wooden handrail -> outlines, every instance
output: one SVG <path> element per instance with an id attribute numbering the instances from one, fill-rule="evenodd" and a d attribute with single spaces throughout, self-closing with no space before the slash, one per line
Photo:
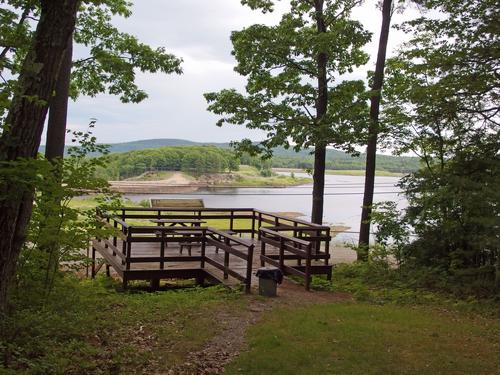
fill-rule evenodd
<path id="1" fill-rule="evenodd" d="M 226 232 L 219 230 L 216 229 L 212 227 L 207 227 L 207 231 L 229 239 L 232 241 L 244 246 L 248 247 L 252 245 L 252 241 L 231 235 Z"/>
<path id="2" fill-rule="evenodd" d="M 112 211 L 119 211 L 123 210 L 128 211 L 134 211 L 138 212 L 143 211 L 149 212 L 150 211 L 180 211 L 184 212 L 201 211 L 213 212 L 220 211 L 237 211 L 239 212 L 244 211 L 251 212 L 256 211 L 252 208 L 224 208 L 190 207 L 192 208 L 184 207 L 125 207 L 121 207 L 119 208 L 109 210 Z"/>
<path id="3" fill-rule="evenodd" d="M 122 225 L 123 228 L 129 228 L 130 226 L 129 224 L 122 220 L 116 217 L 110 217 L 110 219 L 121 225 Z"/>
<path id="4" fill-rule="evenodd" d="M 294 222 L 318 229 L 330 229 L 330 227 L 309 222 L 308 222 L 304 220 L 292 218 L 277 214 L 269 212 L 256 209 L 254 209 L 254 212 L 259 213 L 263 215 L 267 215 L 276 218 L 292 222 Z"/>
<path id="5" fill-rule="evenodd" d="M 268 228 L 260 228 L 260 231 L 264 233 L 270 234 L 277 237 L 282 238 L 289 241 L 306 246 L 311 246 L 311 242 L 307 241 L 294 237 L 282 234 L 282 233 L 267 229 Z"/>
<path id="6" fill-rule="evenodd" d="M 197 232 L 201 232 L 209 228 L 202 226 L 174 226 L 146 226 L 142 225 L 140 226 L 129 226 L 134 229 L 134 233 L 149 233 L 153 234 L 156 232 L 172 232 L 187 231 L 196 233 Z"/>

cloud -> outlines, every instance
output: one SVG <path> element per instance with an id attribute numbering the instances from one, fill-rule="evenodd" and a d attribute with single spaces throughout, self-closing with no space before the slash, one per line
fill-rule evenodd
<path id="1" fill-rule="evenodd" d="M 137 83 L 150 97 L 140 104 L 123 104 L 115 96 L 99 95 L 95 98 L 83 97 L 69 106 L 69 124 L 73 127 L 86 128 L 91 118 L 98 118 L 95 132 L 100 142 L 110 143 L 149 138 L 182 138 L 199 141 L 223 141 L 238 140 L 245 137 L 257 140 L 263 138 L 263 133 L 236 126 L 216 128 L 217 117 L 206 111 L 207 105 L 203 97 L 203 93 L 228 88 L 243 89 L 245 82 L 234 70 L 235 61 L 231 54 L 230 32 L 257 23 L 273 24 L 279 21 L 280 15 L 288 4 L 284 0 L 276 13 L 264 15 L 241 5 L 239 0 L 153 0 L 143 1 L 136 0 L 133 9 L 133 15 L 127 19 L 117 18 L 112 21 L 121 30 L 137 36 L 142 41 L 154 47 L 164 46 L 169 51 L 184 59 L 182 76 L 137 73 Z M 380 13 L 374 6 L 375 1 L 371 1 L 355 12 L 355 17 L 374 33 L 373 40 L 365 49 L 375 57 L 378 41 L 378 32 L 380 21 Z M 365 78 L 367 69 L 373 69 L 374 60 L 368 66 L 355 72 L 353 76 L 357 78 Z M 391 47 L 405 38 L 391 31 Z"/>

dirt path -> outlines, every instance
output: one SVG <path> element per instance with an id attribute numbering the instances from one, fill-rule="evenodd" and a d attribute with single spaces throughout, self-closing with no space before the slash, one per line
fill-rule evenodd
<path id="1" fill-rule="evenodd" d="M 165 184 L 174 185 L 189 185 L 193 183 L 192 179 L 187 178 L 185 175 L 179 172 L 175 172 L 174 174 L 167 179 L 165 179 L 158 182 L 160 182 Z"/>
<path id="2" fill-rule="evenodd" d="M 278 298 L 262 298 L 257 295 L 257 291 L 253 289 L 253 294 L 245 297 L 247 301 L 247 307 L 243 312 L 236 314 L 229 311 L 223 311 L 217 316 L 221 326 L 217 335 L 210 340 L 201 350 L 190 353 L 183 364 L 169 371 L 169 375 L 195 375 L 221 374 L 225 366 L 246 347 L 245 334 L 248 327 L 260 321 L 264 313 L 275 308 L 291 306 L 296 307 L 304 306 L 311 304 L 331 303 L 332 302 L 350 300 L 351 296 L 345 293 L 337 293 L 317 291 L 306 292 L 304 287 L 285 279 L 278 289 Z"/>
<path id="3" fill-rule="evenodd" d="M 126 193 L 135 193 L 140 194 L 147 193 L 151 194 L 156 193 L 167 193 L 190 192 L 194 191 L 198 188 L 194 182 L 194 180 L 187 177 L 180 172 L 175 172 L 169 177 L 163 180 L 147 181 L 128 180 L 116 181 L 110 181 L 111 189 L 117 192 Z"/>

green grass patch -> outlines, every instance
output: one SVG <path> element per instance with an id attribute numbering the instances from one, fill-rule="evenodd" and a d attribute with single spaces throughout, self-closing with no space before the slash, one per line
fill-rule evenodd
<path id="1" fill-rule="evenodd" d="M 81 281 L 67 277 L 58 283 L 52 293 L 44 299 L 39 291 L 24 290 L 12 299 L 16 309 L 1 321 L 0 350 L 3 354 L 3 368 L 0 372 L 8 374 L 108 374 L 164 373 L 170 368 L 184 361 L 188 353 L 198 349 L 217 332 L 218 326 L 216 316 L 223 309 L 230 309 L 237 315 L 243 303 L 238 294 L 219 287 L 186 289 L 153 293 L 143 292 L 117 292 L 114 280 L 104 279 Z"/>
<path id="2" fill-rule="evenodd" d="M 377 306 L 364 303 L 335 303 L 304 308 L 275 310 L 266 314 L 261 324 L 252 326 L 248 332 L 249 350 L 243 353 L 227 367 L 225 374 L 274 374 L 278 375 L 313 374 L 430 374 L 443 373 L 464 374 L 497 373 L 500 363 L 498 352 L 500 348 L 499 340 L 500 328 L 498 321 L 483 319 L 473 319 L 454 314 L 392 305 Z"/>
<path id="3" fill-rule="evenodd" d="M 359 301 L 380 304 L 419 305 L 431 307 L 500 318 L 500 295 L 488 294 L 481 295 L 473 294 L 478 287 L 469 290 L 459 286 L 448 277 L 424 268 L 412 270 L 411 269 L 399 270 L 384 266 L 375 262 L 358 262 L 351 264 L 338 264 L 333 270 L 331 283 L 321 277 L 313 277 L 312 284 L 313 288 L 338 292 L 349 292 Z M 474 286 L 471 282 L 470 289 Z"/>

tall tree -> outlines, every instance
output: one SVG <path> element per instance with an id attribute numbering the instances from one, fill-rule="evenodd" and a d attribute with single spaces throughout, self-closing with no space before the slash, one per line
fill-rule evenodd
<path id="1" fill-rule="evenodd" d="M 0 163 L 15 166 L 10 163 L 23 158 L 36 158 L 46 115 L 52 97 L 62 60 L 75 25 L 78 0 L 40 0 L 40 17 L 31 46 L 22 65 L 18 82 L 0 139 Z M 0 308 L 5 307 L 8 285 L 14 273 L 17 260 L 25 236 L 27 223 L 30 217 L 33 201 L 33 189 L 29 186 L 21 186 L 10 174 L 0 179 Z"/>
<path id="2" fill-rule="evenodd" d="M 370 118 L 368 130 L 368 137 L 366 153 L 366 159 L 365 178 L 363 202 L 360 225 L 358 260 L 365 260 L 367 255 L 366 249 L 368 248 L 370 238 L 371 214 L 373 202 L 376 162 L 377 141 L 379 130 L 379 117 L 381 97 L 381 92 L 383 84 L 387 47 L 393 8 L 393 0 L 382 0 L 382 20 L 375 71 L 373 77 L 373 81 L 371 86 L 370 109 Z"/>
<path id="3" fill-rule="evenodd" d="M 79 57 L 73 61 L 68 59 L 63 68 L 61 79 L 56 88 L 56 96 L 51 105 L 48 126 L 46 154 L 51 158 L 62 155 L 66 124 L 67 100 L 68 93 L 74 99 L 81 95 L 93 96 L 105 92 L 118 96 L 122 102 L 139 102 L 147 98 L 147 94 L 135 82 L 137 69 L 143 72 L 181 73 L 181 59 L 165 51 L 163 47 L 153 48 L 141 42 L 134 36 L 119 30 L 113 25 L 113 17 L 129 17 L 131 13 L 131 3 L 125 0 L 109 0 L 95 1 L 82 1 L 77 16 L 77 24 L 74 34 L 74 43 L 85 47 L 88 52 L 87 56 Z M 6 80 L 15 83 L 19 67 L 18 62 L 22 60 L 27 50 L 22 46 L 29 44 L 32 32 L 26 18 L 36 18 L 39 12 L 37 2 L 32 0 L 13 1 L 9 10 L 0 9 L 0 18 L 5 11 L 4 19 L 11 21 L 5 24 L 5 33 L 11 36 L 0 41 L 5 51 L 3 60 L 0 59 L 0 70 L 7 69 L 13 78 Z M 0 84 L 0 112 L 2 108 L 2 97 L 7 99 L 13 95 L 13 85 Z"/>
<path id="4" fill-rule="evenodd" d="M 51 160 L 58 158 L 62 158 L 64 154 L 67 120 L 68 107 L 71 71 L 73 51 L 73 38 L 71 37 L 68 41 L 66 52 L 62 61 L 53 99 L 50 104 L 49 115 L 47 126 L 47 134 L 45 154 L 46 159 Z"/>
<path id="5" fill-rule="evenodd" d="M 112 16 L 129 17 L 131 4 L 123 0 L 107 0 L 98 2 L 88 1 L 82 2 L 79 8 L 74 36 L 68 42 L 68 47 L 62 63 L 54 96 L 50 104 L 45 155 L 53 164 L 53 178 L 61 181 L 64 173 L 61 160 L 64 156 L 69 94 L 75 99 L 82 94 L 94 96 L 101 92 L 107 92 L 119 96 L 123 102 L 139 102 L 147 98 L 147 94 L 135 84 L 135 69 L 147 72 L 181 73 L 180 65 L 181 60 L 165 52 L 164 48 L 154 49 L 140 42 L 133 36 L 118 30 L 112 23 Z M 54 218 L 59 218 L 63 211 L 59 205 L 59 197 L 45 190 L 38 208 L 43 217 L 40 220 L 40 232 L 52 241 L 40 242 L 47 253 L 55 254 L 60 244 L 58 233 L 60 228 L 54 224 Z M 32 16 L 37 14 L 38 8 L 35 3 L 30 6 L 23 4 L 18 23 L 10 27 L 11 32 L 18 28 L 25 15 Z M 74 41 L 86 47 L 89 51 L 89 56 L 72 61 L 72 51 Z M 15 69 L 15 62 L 26 52 L 21 48 L 15 48 L 9 55 Z M 30 28 L 24 28 L 25 36 L 29 38 Z"/>
<path id="6" fill-rule="evenodd" d="M 247 139 L 236 143 L 241 150 L 272 155 L 272 149 L 277 146 L 292 147 L 297 150 L 314 146 L 314 179 L 311 221 L 322 224 L 326 146 L 331 145 L 351 151 L 366 118 L 366 108 L 363 81 L 342 80 L 340 76 L 367 62 L 367 56 L 361 49 L 370 38 L 370 34 L 362 28 L 360 23 L 349 19 L 350 11 L 360 2 L 352 0 L 299 0 L 291 2 L 291 8 L 276 26 L 255 25 L 232 34 L 233 52 L 238 64 L 235 70 L 247 78 L 246 95 L 230 90 L 205 94 L 211 112 L 225 116 L 216 123 L 221 127 L 224 123 L 242 125 L 252 129 L 261 129 L 267 132 L 267 138 L 256 145 Z M 273 1 L 263 0 L 247 0 L 246 4 L 264 11 L 272 10 Z"/>
<path id="7" fill-rule="evenodd" d="M 500 38 L 498 16 L 498 0 L 426 0 L 420 2 L 426 7 L 435 11 L 428 16 L 416 19 L 403 25 L 404 30 L 413 34 L 413 39 L 401 49 L 397 57 L 388 61 L 387 82 L 384 97 L 383 121 L 393 142 L 392 147 L 399 153 L 412 152 L 420 156 L 423 167 L 419 172 L 406 178 L 402 184 L 409 202 L 407 216 L 417 238 L 411 245 L 411 256 L 424 264 L 442 268 L 456 277 L 463 276 L 469 282 L 474 275 L 480 278 L 496 278 L 500 287 L 500 250 L 498 244 L 500 221 L 500 157 L 500 96 L 499 65 Z"/>

